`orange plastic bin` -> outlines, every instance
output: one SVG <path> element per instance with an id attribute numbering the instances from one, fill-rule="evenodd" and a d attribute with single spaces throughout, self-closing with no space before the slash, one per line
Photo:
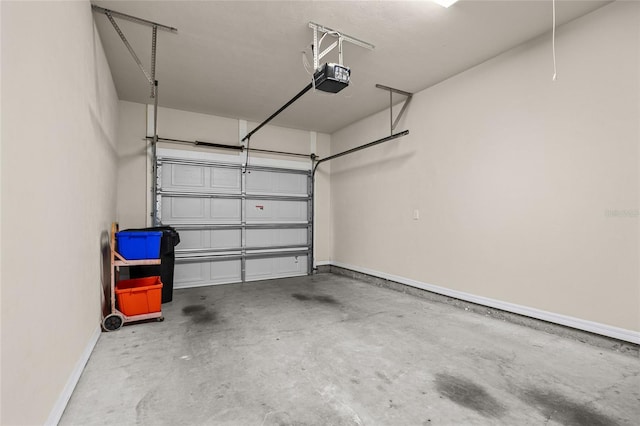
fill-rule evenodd
<path id="1" fill-rule="evenodd" d="M 162 289 L 163 285 L 159 276 L 148 277 L 118 281 L 115 290 L 120 311 L 127 316 L 131 316 L 144 314 L 161 311 Z"/>

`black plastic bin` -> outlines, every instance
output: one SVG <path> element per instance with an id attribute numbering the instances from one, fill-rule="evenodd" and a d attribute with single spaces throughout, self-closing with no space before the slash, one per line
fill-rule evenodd
<path id="1" fill-rule="evenodd" d="M 167 303 L 172 301 L 175 258 L 175 246 L 179 244 L 180 240 L 179 233 L 173 228 L 169 226 L 163 226 L 140 229 L 128 229 L 127 231 L 163 231 L 160 247 L 160 253 L 161 265 L 152 265 L 134 266 L 129 268 L 130 278 L 142 278 L 152 276 L 160 276 L 163 284 L 162 293 L 162 303 Z"/>

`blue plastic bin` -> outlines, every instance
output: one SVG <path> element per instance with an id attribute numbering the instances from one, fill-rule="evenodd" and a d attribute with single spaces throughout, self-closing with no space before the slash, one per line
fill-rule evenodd
<path id="1" fill-rule="evenodd" d="M 160 257 L 160 244 L 163 233 L 159 231 L 124 231 L 116 233 L 118 251 L 121 256 L 128 260 L 151 259 L 156 259 Z"/>

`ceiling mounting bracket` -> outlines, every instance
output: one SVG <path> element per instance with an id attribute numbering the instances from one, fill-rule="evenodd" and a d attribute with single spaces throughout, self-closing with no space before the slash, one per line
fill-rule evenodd
<path id="1" fill-rule="evenodd" d="M 338 48 L 338 64 L 343 66 L 343 51 L 342 47 L 344 42 L 348 42 L 361 47 L 371 50 L 375 49 L 374 45 L 325 26 L 313 22 L 309 22 L 309 27 L 313 29 L 313 42 L 312 42 L 314 62 L 314 70 L 318 70 L 320 64 L 320 60 L 329 53 L 337 46 Z M 322 40 L 327 35 L 332 35 L 338 39 L 327 48 L 321 52 L 320 47 Z M 323 35 L 318 39 L 319 33 Z"/>
<path id="2" fill-rule="evenodd" d="M 151 98 L 156 98 L 156 58 L 157 32 L 158 28 L 171 32 L 177 32 L 177 28 L 171 27 L 123 13 L 93 5 L 91 9 L 95 12 L 104 14 L 108 19 L 126 47 L 149 83 L 151 91 Z M 151 72 L 149 73 L 145 68 L 122 31 L 117 24 L 114 17 L 118 17 L 127 20 L 152 27 L 152 40 L 151 63 Z"/>
<path id="3" fill-rule="evenodd" d="M 408 92 L 386 86 L 378 84 L 377 83 L 375 87 L 389 92 L 390 112 L 390 132 L 392 135 L 399 122 L 401 118 L 405 112 L 412 98 L 413 93 Z M 407 97 L 398 115 L 394 121 L 393 114 L 393 95 L 394 93 L 402 95 Z"/>

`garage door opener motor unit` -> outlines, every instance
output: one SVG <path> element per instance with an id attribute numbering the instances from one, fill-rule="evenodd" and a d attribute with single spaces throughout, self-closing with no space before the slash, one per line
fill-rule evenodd
<path id="1" fill-rule="evenodd" d="M 242 142 L 247 141 L 247 164 L 249 151 L 248 147 L 251 136 L 253 135 L 307 92 L 313 88 L 328 93 L 337 93 L 349 86 L 350 81 L 351 69 L 343 64 L 343 51 L 342 46 L 345 41 L 370 50 L 376 49 L 374 45 L 324 26 L 313 22 L 309 22 L 309 28 L 313 29 L 313 40 L 311 46 L 313 53 L 313 77 L 311 82 L 290 100 L 274 113 L 266 119 L 250 132 L 242 138 Z M 338 63 L 326 63 L 320 67 L 320 60 L 337 47 L 338 49 Z M 338 39 L 325 49 L 321 51 L 320 47 L 327 34 Z M 306 64 L 306 53 L 302 52 Z"/>
<path id="2" fill-rule="evenodd" d="M 350 81 L 350 68 L 339 64 L 331 63 L 326 63 L 314 73 L 314 84 L 316 89 L 326 92 L 333 93 L 337 93 L 348 86 Z"/>

